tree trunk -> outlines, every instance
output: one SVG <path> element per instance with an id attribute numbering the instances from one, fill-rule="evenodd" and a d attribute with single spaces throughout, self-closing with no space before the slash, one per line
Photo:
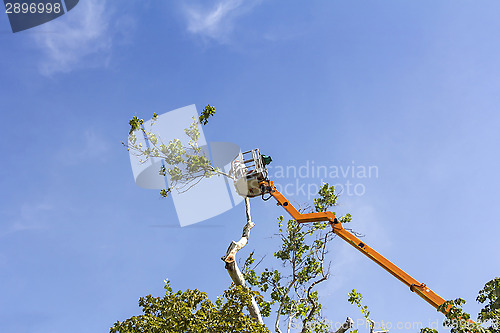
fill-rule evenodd
<path id="1" fill-rule="evenodd" d="M 225 267 L 227 271 L 235 285 L 246 287 L 246 283 L 242 274 L 236 262 L 236 256 L 237 252 L 245 246 L 248 242 L 250 231 L 255 225 L 251 220 L 249 198 L 245 198 L 246 213 L 246 217 L 247 221 L 244 227 L 241 239 L 237 242 L 232 241 L 227 250 L 226 255 L 220 258 L 225 262 Z M 258 305 L 253 296 L 251 306 L 248 307 L 248 310 L 252 318 L 253 318 L 263 325 L 263 320 Z"/>

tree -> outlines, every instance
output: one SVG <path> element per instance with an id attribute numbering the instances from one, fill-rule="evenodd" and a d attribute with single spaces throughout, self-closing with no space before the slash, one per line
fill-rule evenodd
<path id="1" fill-rule="evenodd" d="M 322 321 L 321 306 L 316 288 L 318 284 L 327 280 L 330 272 L 330 266 L 326 261 L 327 245 L 335 236 L 326 222 L 318 222 L 310 224 L 300 224 L 293 220 L 284 221 L 283 215 L 278 218 L 280 247 L 274 254 L 281 264 L 280 270 L 265 268 L 259 275 L 251 266 L 255 260 L 252 252 L 246 260 L 244 266 L 244 278 L 251 285 L 267 296 L 268 301 L 263 301 L 260 305 L 265 316 L 270 315 L 271 306 L 276 305 L 277 309 L 274 328 L 276 332 L 281 332 L 280 325 L 280 318 L 285 315 L 287 322 L 287 333 L 292 328 L 298 328 L 293 322 L 294 319 L 300 321 L 301 332 L 328 332 L 328 324 Z M 338 196 L 335 192 L 334 187 L 324 184 L 319 191 L 319 198 L 314 199 L 314 208 L 304 209 L 318 212 L 325 211 L 337 204 Z M 347 215 L 338 219 L 343 223 L 351 222 L 351 215 Z"/>
<path id="2" fill-rule="evenodd" d="M 287 322 L 287 332 L 297 328 L 304 332 L 328 332 L 328 325 L 322 321 L 321 304 L 315 287 L 328 278 L 329 270 L 325 264 L 325 256 L 327 252 L 327 245 L 335 235 L 330 231 L 325 231 L 327 223 L 316 223 L 309 225 L 299 224 L 293 220 L 288 220 L 285 227 L 283 216 L 278 217 L 280 247 L 273 254 L 283 266 L 281 270 L 266 268 L 259 274 L 256 273 L 254 250 L 245 260 L 242 273 L 236 264 L 235 257 L 236 251 L 247 244 L 250 219 L 249 205 L 247 205 L 247 224 L 244 230 L 243 241 L 231 243 L 226 255 L 222 257 L 227 266 L 233 264 L 232 270 L 227 268 L 234 282 L 213 305 L 204 293 L 196 289 L 173 293 L 170 282 L 166 280 L 166 292 L 163 298 L 148 296 L 142 298 L 138 301 L 144 315 L 133 317 L 122 322 L 116 322 L 111 329 L 112 333 L 161 332 L 270 332 L 252 311 L 257 311 L 259 316 L 268 317 L 272 314 L 273 305 L 276 311 L 275 331 L 280 332 L 280 318 L 285 315 Z M 319 193 L 320 197 L 314 200 L 316 209 L 327 209 L 335 204 L 338 196 L 328 184 L 324 184 Z M 339 329 L 339 333 L 344 333 L 352 324 L 349 318 L 345 325 Z M 348 223 L 352 217 L 348 215 L 341 218 L 344 223 Z M 292 319 L 300 319 L 301 326 L 294 325 Z M 243 312 L 244 308 L 248 309 L 248 315 Z M 257 289 L 251 290 L 246 284 Z M 240 276 L 233 278 L 233 274 Z"/>
<path id="3" fill-rule="evenodd" d="M 218 297 L 214 304 L 209 300 L 206 293 L 195 290 L 178 291 L 174 293 L 169 281 L 165 280 L 165 294 L 162 298 L 149 295 L 140 298 L 139 305 L 144 313 L 138 316 L 134 316 L 122 322 L 116 322 L 110 330 L 111 333 L 132 333 L 141 332 L 156 333 L 165 332 L 222 333 L 229 332 L 242 333 L 246 332 L 265 333 L 270 332 L 267 328 L 242 312 L 243 307 L 248 306 L 254 293 L 240 286 L 233 287 L 225 291 L 222 297 Z"/>
<path id="4" fill-rule="evenodd" d="M 284 325 L 287 333 L 298 328 L 302 332 L 331 332 L 331 327 L 323 321 L 322 308 L 317 289 L 318 285 L 328 279 L 331 267 L 327 260 L 328 244 L 336 237 L 325 221 L 301 225 L 294 220 L 285 220 L 282 215 L 276 220 L 280 230 L 277 236 L 279 246 L 273 255 L 282 268 L 274 269 L 269 266 L 257 271 L 263 260 L 255 264 L 255 249 L 245 260 L 241 271 L 237 265 L 236 254 L 248 244 L 251 229 L 256 225 L 251 219 L 249 198 L 245 198 L 246 222 L 239 242 L 232 241 L 222 259 L 233 284 L 213 303 L 199 289 L 173 292 L 167 279 L 164 298 L 145 296 L 138 301 L 144 315 L 133 317 L 122 322 L 116 322 L 110 332 L 269 332 L 261 318 L 275 315 L 273 331 L 281 333 Z M 185 147 L 180 139 L 175 139 L 165 144 L 158 135 L 143 128 L 143 120 L 134 116 L 129 122 L 130 128 L 128 144 L 123 144 L 144 162 L 149 158 L 159 158 L 164 162 L 158 173 L 170 176 L 170 187 L 161 190 L 160 194 L 165 197 L 173 190 L 187 191 L 202 179 L 217 176 L 233 177 L 214 167 L 198 145 L 199 126 L 207 124 L 209 118 L 215 114 L 215 107 L 207 105 L 200 116 L 184 131 L 189 141 Z M 500 279 L 495 279 L 486 284 L 476 300 L 482 303 L 489 301 L 478 317 L 483 322 L 487 322 L 491 325 L 485 328 L 478 326 L 474 328 L 488 333 L 500 333 L 498 327 L 500 312 Z M 305 208 L 301 212 L 325 212 L 336 205 L 339 197 L 333 186 L 324 183 L 312 205 Z M 374 325 L 367 306 L 362 304 L 362 295 L 354 289 L 348 296 L 348 302 L 359 307 L 373 333 Z M 470 315 L 464 313 L 459 306 L 466 301 L 459 299 L 443 304 L 446 309 L 453 304 L 447 314 L 451 327 L 453 319 L 469 319 Z M 336 333 L 343 333 L 352 327 L 352 320 L 348 317 L 344 325 L 338 329 Z M 143 135 L 150 147 L 143 147 L 137 140 L 137 135 Z M 352 221 L 350 214 L 337 218 L 344 225 Z M 452 333 L 466 332 L 462 328 L 453 326 Z M 435 331 L 425 327 L 421 333 L 430 333 Z M 152 126 L 159 115 L 154 114 Z"/>

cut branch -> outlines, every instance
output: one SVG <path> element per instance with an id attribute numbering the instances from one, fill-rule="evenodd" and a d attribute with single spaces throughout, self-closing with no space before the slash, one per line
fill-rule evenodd
<path id="1" fill-rule="evenodd" d="M 245 246 L 248 242 L 250 231 L 255 225 L 251 220 L 249 199 L 245 198 L 246 213 L 246 217 L 247 221 L 243 229 L 242 236 L 238 242 L 232 241 L 227 250 L 225 256 L 220 258 L 225 262 L 225 268 L 230 276 L 235 285 L 246 287 L 246 283 L 244 277 L 239 268 L 237 264 L 235 259 L 237 252 Z M 251 304 L 248 308 L 251 317 L 258 321 L 259 323 L 263 324 L 263 320 L 258 305 L 253 296 L 252 297 Z"/>
<path id="2" fill-rule="evenodd" d="M 348 316 L 345 322 L 335 333 L 344 333 L 351 329 L 354 323 L 354 321 L 349 317 Z"/>

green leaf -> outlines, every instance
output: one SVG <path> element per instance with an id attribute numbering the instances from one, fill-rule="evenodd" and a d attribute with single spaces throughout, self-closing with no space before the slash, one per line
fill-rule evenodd
<path id="1" fill-rule="evenodd" d="M 130 134 L 137 130 L 141 128 L 141 126 L 143 123 L 143 119 L 139 119 L 138 117 L 134 116 L 130 121 L 129 119 L 129 124 L 131 127 L 129 133 Z"/>
<path id="2" fill-rule="evenodd" d="M 215 113 L 215 107 L 211 106 L 208 103 L 207 105 L 204 109 L 199 117 L 199 122 L 204 125 L 206 125 L 208 122 L 208 118 L 214 115 Z"/>

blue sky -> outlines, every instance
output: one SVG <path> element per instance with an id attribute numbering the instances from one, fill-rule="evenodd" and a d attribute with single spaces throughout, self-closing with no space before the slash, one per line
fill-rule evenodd
<path id="1" fill-rule="evenodd" d="M 268 1 L 110 1 L 82 0 L 71 12 L 47 24 L 12 35 L 6 15 L 0 15 L 1 105 L 3 143 L 0 214 L 0 332 L 105 332 L 113 323 L 139 313 L 138 298 L 147 294 L 162 295 L 164 278 L 170 278 L 175 289 L 199 288 L 214 298 L 231 283 L 220 259 L 231 240 L 237 240 L 244 224 L 243 205 L 193 227 L 179 228 L 172 199 L 162 200 L 157 191 L 141 189 L 135 185 L 127 152 L 119 143 L 127 138 L 128 120 L 134 115 L 144 118 L 195 103 L 200 111 L 207 102 L 216 106 L 217 115 L 204 130 L 207 140 L 233 142 L 245 149 L 257 147 L 274 158 L 273 166 L 298 167 L 311 163 L 325 167 L 376 166 L 378 176 L 323 179 L 332 183 L 352 182 L 364 190 L 362 195 L 344 193 L 336 212 L 353 214 L 352 228 L 366 236 L 362 239 L 446 299 L 461 297 L 469 301 L 465 309 L 475 314 L 480 310 L 474 298 L 485 283 L 499 274 L 500 254 L 498 217 L 500 120 L 500 82 L 499 3 L 495 1 Z M 375 320 L 393 323 L 392 331 L 419 331 L 415 329 L 396 329 L 396 323 L 442 321 L 437 312 L 397 280 L 337 238 L 331 245 L 332 278 L 319 289 L 325 305 L 325 317 L 334 322 L 360 317 L 357 309 L 345 302 L 352 287 L 362 292 Z M 272 203 L 252 199 L 253 228 L 250 242 L 238 256 L 245 257 L 253 248 L 259 256 L 273 249 L 276 217 L 284 213 Z M 300 205 L 313 200 L 298 191 L 289 198 Z M 322 183 L 318 177 L 299 178 L 305 186 Z M 295 184 L 293 177 L 277 179 L 278 184 Z"/>

